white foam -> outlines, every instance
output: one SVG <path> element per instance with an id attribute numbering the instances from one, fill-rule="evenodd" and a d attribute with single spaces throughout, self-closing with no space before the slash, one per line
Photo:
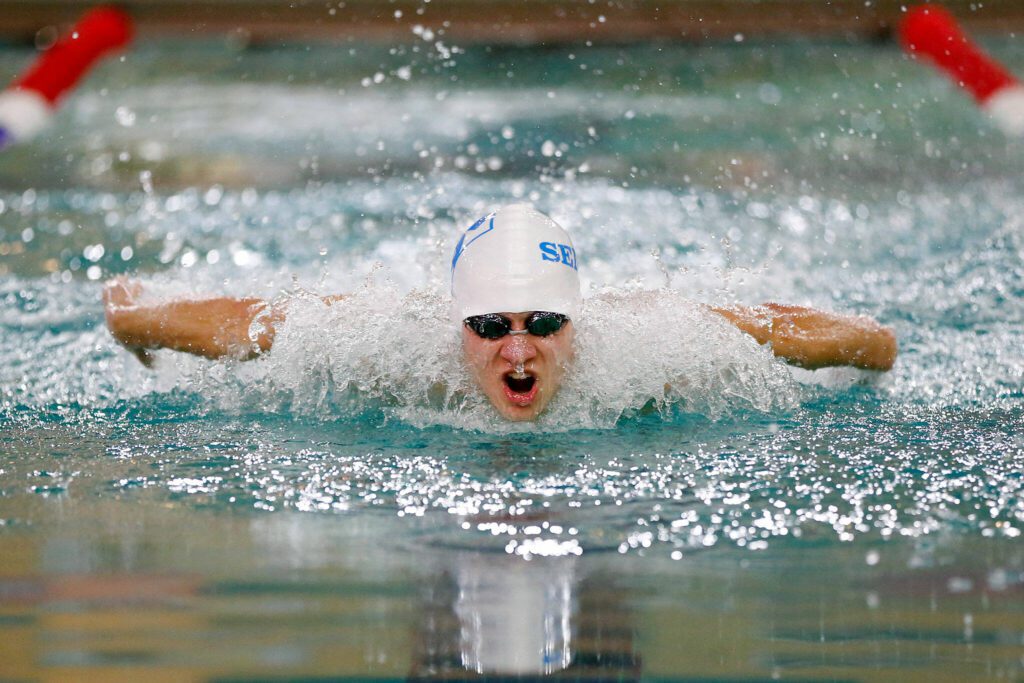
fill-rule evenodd
<path id="1" fill-rule="evenodd" d="M 264 409 L 273 409 L 275 404 L 301 414 L 330 419 L 376 410 L 417 426 L 444 425 L 495 432 L 613 427 L 622 416 L 655 410 L 668 415 L 680 410 L 716 417 L 736 409 L 777 410 L 796 406 L 796 386 L 786 369 L 763 348 L 711 312 L 670 290 L 631 292 L 611 289 L 589 300 L 577 325 L 576 360 L 561 390 L 537 423 L 514 424 L 503 421 L 472 382 L 463 364 L 458 328 L 444 316 L 449 302 L 440 294 L 417 289 L 403 296 L 395 286 L 371 281 L 343 301 L 327 304 L 314 295 L 294 295 L 286 302 L 288 318 L 279 330 L 271 353 L 254 363 L 234 367 L 230 379 L 210 378 L 222 390 L 213 392 L 227 408 L 239 400 L 261 402 Z"/>
<path id="2" fill-rule="evenodd" d="M 440 296 L 416 290 L 404 296 L 392 285 L 369 282 L 341 301 L 328 304 L 315 295 L 295 295 L 279 303 L 287 308 L 287 320 L 277 331 L 272 352 L 243 370 L 247 382 L 258 385 L 263 395 L 287 402 L 295 411 L 323 416 L 353 414 L 380 407 L 392 413 L 407 407 L 425 408 L 440 414 L 457 415 L 475 402 L 461 366 L 458 331 L 445 318 L 447 303 Z"/>
<path id="3" fill-rule="evenodd" d="M 609 427 L 624 415 L 651 408 L 666 413 L 675 410 L 702 414 L 713 418 L 741 407 L 767 411 L 795 407 L 798 395 L 789 371 L 763 347 L 715 314 L 672 289 L 628 291 L 611 288 L 588 300 L 578 326 L 576 365 L 543 421 L 561 427 Z"/>

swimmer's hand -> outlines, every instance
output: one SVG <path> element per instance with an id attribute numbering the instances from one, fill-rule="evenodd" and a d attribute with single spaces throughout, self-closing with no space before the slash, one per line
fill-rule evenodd
<path id="1" fill-rule="evenodd" d="M 104 305 L 106 325 L 117 341 L 137 358 L 146 368 L 153 368 L 155 359 L 152 353 L 145 348 L 130 342 L 130 336 L 124 334 L 121 322 L 129 310 L 135 307 L 137 298 L 141 295 L 142 289 L 141 283 L 123 277 L 119 277 L 109 281 L 105 284 L 102 296 Z"/>
<path id="2" fill-rule="evenodd" d="M 239 299 L 223 297 L 198 300 L 178 300 L 155 304 L 138 304 L 143 287 L 137 282 L 120 278 L 107 282 L 103 294 L 107 326 L 114 338 L 148 367 L 152 366 L 153 358 L 150 350 L 163 348 L 190 353 L 212 359 L 225 358 L 248 360 L 269 350 L 273 342 L 276 326 L 284 320 L 284 313 L 261 299 L 251 298 Z"/>
<path id="3" fill-rule="evenodd" d="M 898 346 L 894 332 L 869 317 L 834 314 L 804 307 L 768 303 L 755 307 L 736 306 L 711 309 L 751 336 L 760 344 L 770 344 L 774 355 L 791 364 L 808 369 L 838 366 L 850 366 L 866 370 L 885 371 L 892 369 L 897 354 Z"/>

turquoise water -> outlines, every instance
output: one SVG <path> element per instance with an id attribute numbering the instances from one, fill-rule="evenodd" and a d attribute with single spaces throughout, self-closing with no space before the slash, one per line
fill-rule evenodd
<path id="1" fill-rule="evenodd" d="M 395 49 L 361 45 L 242 49 L 236 44 L 173 42 L 151 44 L 102 69 L 66 103 L 50 133 L 0 158 L 0 678 L 249 680 L 392 679 L 554 674 L 591 680 L 917 680 L 1014 679 L 1023 675 L 1022 410 L 1024 142 L 1005 139 L 940 78 L 886 46 L 732 44 L 686 47 L 459 48 L 422 33 Z M 150 372 L 116 347 L 102 327 L 101 282 L 114 274 L 135 274 L 153 298 L 223 292 L 277 297 L 358 290 L 362 301 L 397 301 L 407 291 L 442 291 L 452 234 L 482 213 L 510 200 L 531 200 L 573 231 L 589 295 L 619 288 L 667 288 L 641 321 L 661 323 L 679 297 L 708 302 L 775 300 L 872 315 L 897 330 L 902 354 L 891 374 L 791 371 L 731 338 L 683 328 L 666 367 L 680 374 L 725 370 L 748 382 L 701 385 L 664 410 L 573 411 L 531 433 L 510 433 L 455 411 L 409 412 L 337 375 L 332 336 L 307 319 L 279 354 L 243 366 L 161 354 Z M 663 359 L 622 330 L 604 326 L 612 350 L 590 402 L 616 401 Z M 359 329 L 368 346 L 396 359 L 421 330 L 401 315 L 392 329 Z M 1024 73 L 1024 49 L 1011 40 L 990 45 L 1012 68 Z M 0 73 L 14 74 L 31 55 L 0 50 Z"/>

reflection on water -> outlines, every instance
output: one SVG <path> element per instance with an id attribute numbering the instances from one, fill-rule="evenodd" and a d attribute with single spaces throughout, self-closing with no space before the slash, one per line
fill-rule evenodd
<path id="1" fill-rule="evenodd" d="M 634 625 L 615 576 L 580 576 L 581 563 L 574 558 L 529 560 L 490 553 L 457 553 L 446 558 L 450 568 L 440 571 L 423 592 L 422 631 L 415 651 L 410 680 L 445 680 L 505 677 L 526 680 L 541 678 L 559 680 L 623 681 L 640 680 L 641 660 L 634 648 Z"/>
<path id="2" fill-rule="evenodd" d="M 437 545 L 389 541 L 400 526 L 389 516 L 341 526 L 333 516 L 197 513 L 174 506 L 138 506 L 131 521 L 119 519 L 118 505 L 76 503 L 38 518 L 39 535 L 11 529 L 0 536 L 0 629 L 0 672 L 5 678 L 99 680 L 163 675 L 188 680 L 275 680 L 313 677 L 335 680 L 529 680 L 549 675 L 556 679 L 593 681 L 743 679 L 969 680 L 1019 677 L 1024 599 L 1024 554 L 1018 544 L 937 538 L 913 548 L 883 543 L 823 547 L 797 544 L 761 553 L 742 551 L 691 553 L 680 561 L 622 558 L 613 553 L 529 560 L 494 552 L 451 551 Z M 985 552 L 990 569 L 978 571 L 972 558 Z"/>
<path id="3" fill-rule="evenodd" d="M 515 674 L 546 674 L 566 669 L 572 660 L 573 631 L 575 612 L 573 564 L 571 560 L 548 562 L 541 560 L 532 563 L 518 562 L 514 558 L 498 555 L 499 561 L 489 561 L 483 556 L 461 558 L 457 555 L 453 557 L 457 594 L 454 610 L 460 625 L 459 641 L 462 666 L 478 673 Z"/>

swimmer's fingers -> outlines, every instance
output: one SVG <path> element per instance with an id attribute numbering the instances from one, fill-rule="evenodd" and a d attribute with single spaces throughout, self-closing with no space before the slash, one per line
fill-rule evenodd
<path id="1" fill-rule="evenodd" d="M 155 357 L 149 350 L 139 347 L 131 347 L 125 346 L 125 348 L 131 352 L 138 360 L 142 365 L 148 369 L 153 369 L 155 364 Z"/>
<path id="2" fill-rule="evenodd" d="M 112 330 L 113 335 L 120 345 L 137 359 L 142 365 L 148 369 L 153 369 L 155 365 L 155 355 L 148 349 L 142 346 L 128 343 L 119 337 L 117 333 Z"/>
<path id="3" fill-rule="evenodd" d="M 102 294 L 106 323 L 115 339 L 145 367 L 152 369 L 155 363 L 155 356 L 144 347 L 127 341 L 122 329 L 122 324 L 126 315 L 131 315 L 131 310 L 137 307 L 137 299 L 141 296 L 143 288 L 140 282 L 121 276 L 108 281 L 105 285 Z"/>

